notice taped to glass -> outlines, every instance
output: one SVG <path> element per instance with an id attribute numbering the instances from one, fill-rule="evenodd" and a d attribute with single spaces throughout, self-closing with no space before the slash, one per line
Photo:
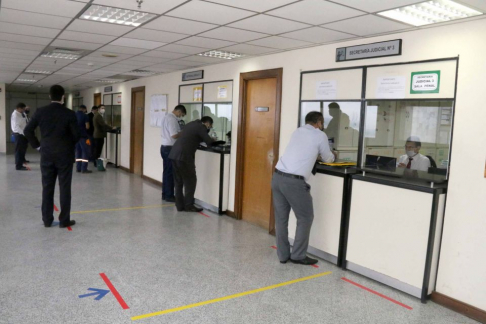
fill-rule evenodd
<path id="1" fill-rule="evenodd" d="M 401 55 L 402 51 L 402 39 L 394 40 L 383 42 L 360 45 L 348 47 L 336 48 L 336 62 L 340 62 L 354 60 L 373 58 L 379 57 L 394 56 Z"/>

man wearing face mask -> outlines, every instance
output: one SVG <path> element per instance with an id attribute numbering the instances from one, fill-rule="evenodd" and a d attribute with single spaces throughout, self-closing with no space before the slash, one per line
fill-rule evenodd
<path id="1" fill-rule="evenodd" d="M 275 218 L 277 249 L 277 254 L 281 263 L 285 263 L 289 260 L 293 263 L 307 265 L 316 264 L 318 260 L 310 258 L 306 255 L 308 247 L 310 231 L 314 216 L 312 198 L 310 191 L 311 187 L 307 183 L 319 155 L 324 162 L 329 163 L 335 161 L 335 153 L 331 152 L 327 136 L 323 131 L 324 118 L 321 112 L 314 111 L 308 113 L 305 118 L 306 125 L 299 128 L 294 132 L 284 153 L 277 164 L 272 180 L 272 190 Z M 291 208 L 293 210 L 297 219 L 297 225 L 294 244 L 291 252 L 288 237 L 288 221 Z"/>
<path id="2" fill-rule="evenodd" d="M 421 146 L 421 142 L 418 136 L 410 136 L 407 140 L 405 146 L 406 154 L 401 156 L 398 160 L 397 165 L 399 167 L 408 169 L 412 170 L 427 171 L 430 166 L 430 160 L 425 156 L 419 153 Z"/>
<path id="3" fill-rule="evenodd" d="M 171 150 L 169 157 L 171 159 L 174 172 L 175 188 L 175 200 L 177 211 L 198 212 L 202 211 L 202 209 L 194 205 L 194 195 L 197 183 L 195 163 L 195 153 L 201 142 L 205 142 L 208 146 L 215 142 L 209 137 L 208 133 L 212 126 L 213 122 L 212 118 L 206 116 L 200 119 L 191 122 L 186 125 Z"/>
<path id="4" fill-rule="evenodd" d="M 27 122 L 24 114 L 26 105 L 23 103 L 18 103 L 16 107 L 11 116 L 11 127 L 15 140 L 15 158 L 16 170 L 23 171 L 29 170 L 23 165 L 26 161 L 25 156 L 28 145 L 27 139 L 24 135 L 24 130 L 27 124 Z"/>
<path id="5" fill-rule="evenodd" d="M 107 135 L 107 131 L 116 128 L 107 125 L 102 115 L 105 113 L 105 108 L 102 104 L 98 110 L 98 112 L 95 111 L 93 120 L 94 130 L 94 134 L 93 134 L 95 145 L 96 152 L 95 153 L 95 160 L 101 163 L 98 159 L 100 158 L 103 148 L 105 139 Z"/>
<path id="6" fill-rule="evenodd" d="M 171 113 L 169 113 L 163 118 L 161 128 L 161 144 L 160 153 L 163 160 L 163 171 L 162 194 L 162 200 L 169 202 L 175 202 L 174 191 L 174 179 L 172 163 L 169 157 L 172 147 L 175 144 L 176 140 L 180 135 L 181 130 L 179 121 L 186 115 L 186 108 L 182 105 L 177 105 Z"/>
<path id="7" fill-rule="evenodd" d="M 54 219 L 53 213 L 54 205 L 54 196 L 56 180 L 59 178 L 61 212 L 59 216 L 59 227 L 63 228 L 74 225 L 75 221 L 70 219 L 71 201 L 71 188 L 75 146 L 80 137 L 76 115 L 73 111 L 63 106 L 65 92 L 62 86 L 54 85 L 50 89 L 51 104 L 45 107 L 38 108 L 30 121 L 24 131 L 25 135 L 34 149 L 40 150 L 41 160 L 42 186 L 42 216 L 45 227 L 51 227 Z M 35 134 L 35 128 L 40 127 L 41 137 L 41 141 L 38 140 Z"/>

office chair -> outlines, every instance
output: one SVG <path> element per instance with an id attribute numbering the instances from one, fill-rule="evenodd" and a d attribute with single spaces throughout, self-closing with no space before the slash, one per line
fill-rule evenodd
<path id="1" fill-rule="evenodd" d="M 437 165 L 434 159 L 429 155 L 425 156 L 428 158 L 430 162 L 430 166 L 434 168 L 437 168 Z"/>

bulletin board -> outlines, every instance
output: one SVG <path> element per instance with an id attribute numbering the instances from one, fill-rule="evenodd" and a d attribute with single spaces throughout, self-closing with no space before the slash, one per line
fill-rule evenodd
<path id="1" fill-rule="evenodd" d="M 156 94 L 151 96 L 150 109 L 150 127 L 161 127 L 163 118 L 167 114 L 168 110 L 168 98 L 167 94 Z"/>

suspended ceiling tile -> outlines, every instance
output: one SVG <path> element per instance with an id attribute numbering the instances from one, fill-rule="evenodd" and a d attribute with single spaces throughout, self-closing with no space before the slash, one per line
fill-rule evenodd
<path id="1" fill-rule="evenodd" d="M 227 62 L 231 60 L 217 58 L 202 56 L 198 55 L 194 55 L 192 56 L 186 57 L 181 60 L 178 61 L 182 61 L 195 62 L 206 64 L 215 64 L 225 62 Z"/>
<path id="2" fill-rule="evenodd" d="M 227 41 L 208 38 L 193 36 L 194 37 L 187 38 L 177 42 L 175 43 L 181 45 L 185 45 L 204 48 L 211 49 L 229 46 L 233 45 L 236 43 Z"/>
<path id="3" fill-rule="evenodd" d="M 266 13 L 266 14 L 298 21 L 315 25 L 317 25 L 349 18 L 366 14 L 364 12 L 346 7 L 338 4 L 321 0 L 304 0 Z"/>
<path id="4" fill-rule="evenodd" d="M 56 38 L 58 39 L 74 41 L 81 42 L 95 43 L 100 44 L 105 44 L 110 42 L 116 39 L 116 36 L 112 36 L 96 34 L 79 32 L 73 31 L 67 31 L 67 30 L 63 32 Z"/>
<path id="5" fill-rule="evenodd" d="M 0 31 L 0 40 L 16 42 L 21 43 L 33 44 L 42 45 L 48 45 L 52 40 L 52 38 L 46 38 L 30 36 L 23 35 L 19 35 L 6 33 L 1 33 Z"/>
<path id="6" fill-rule="evenodd" d="M 158 49 L 158 50 L 163 51 L 178 53 L 185 54 L 196 54 L 201 53 L 207 51 L 207 49 L 205 48 L 195 47 L 182 45 L 174 44 L 169 44 Z"/>
<path id="7" fill-rule="evenodd" d="M 126 37 L 136 39 L 161 42 L 168 43 L 174 42 L 182 39 L 188 37 L 188 35 L 182 34 L 156 30 L 143 28 L 137 28 L 132 32 L 124 36 Z"/>
<path id="8" fill-rule="evenodd" d="M 226 51 L 234 52 L 244 54 L 252 55 L 256 55 L 268 53 L 278 51 L 277 49 L 245 44 L 236 44 L 238 45 L 228 46 L 230 47 L 221 48 L 221 50 Z"/>
<path id="9" fill-rule="evenodd" d="M 2 22 L 0 22 L 0 31 L 6 33 L 18 34 L 19 35 L 34 36 L 50 38 L 54 38 L 59 34 L 60 30 L 58 29 L 47 28 L 17 24 Z"/>
<path id="10" fill-rule="evenodd" d="M 116 53 L 104 51 L 96 51 L 82 58 L 85 60 L 94 62 L 98 62 L 115 63 L 121 60 L 123 60 L 129 58 L 133 56 L 133 54 L 126 54 Z M 108 55 L 116 55 L 116 57 L 107 57 L 103 56 L 103 54 Z"/>
<path id="11" fill-rule="evenodd" d="M 269 36 L 268 34 L 259 33 L 245 30 L 227 27 L 223 26 L 206 32 L 199 35 L 199 36 L 218 39 L 236 42 L 240 43 L 241 42 L 245 42 Z"/>
<path id="12" fill-rule="evenodd" d="M 183 65 L 170 64 L 162 63 L 164 64 L 160 64 L 149 66 L 148 69 L 152 71 L 161 72 L 168 72 L 186 69 L 190 67 Z"/>
<path id="13" fill-rule="evenodd" d="M 42 27 L 57 29 L 61 30 L 72 20 L 69 18 L 57 16 L 40 14 L 24 11 L 10 9 L 6 8 L 2 8 L 0 11 L 0 21 L 3 22 L 16 23 L 26 25 Z"/>
<path id="14" fill-rule="evenodd" d="M 102 46 L 102 44 L 89 43 L 85 42 L 73 41 L 67 40 L 57 39 L 53 42 L 52 42 L 51 46 L 71 49 L 88 50 L 95 50 Z"/>
<path id="15" fill-rule="evenodd" d="M 173 60 L 165 63 L 166 64 L 181 67 L 186 67 L 186 68 L 198 66 L 202 65 L 204 63 L 198 62 L 189 61 L 181 60 Z"/>
<path id="16" fill-rule="evenodd" d="M 265 38 L 253 41 L 247 43 L 254 45 L 274 48 L 279 49 L 288 49 L 313 45 L 313 43 L 306 42 L 304 41 L 275 36 Z"/>
<path id="17" fill-rule="evenodd" d="M 2 9 L 5 8 L 20 10 L 37 13 L 54 15 L 59 16 L 68 17 L 72 18 L 82 11 L 82 9 L 87 5 L 84 3 L 75 1 L 55 0 L 43 0 L 39 1 L 25 0 L 2 0 L 1 3 Z"/>
<path id="18" fill-rule="evenodd" d="M 144 12 L 154 13 L 158 14 L 162 14 L 175 7 L 187 1 L 188 0 L 155 0 L 145 1 L 141 4 L 141 8 L 138 8 L 138 3 L 134 0 L 96 0 L 92 3 L 119 8 L 127 9 Z"/>
<path id="19" fill-rule="evenodd" d="M 121 46 L 146 49 L 154 49 L 162 46 L 166 44 L 166 43 L 135 39 L 131 38 L 122 37 L 112 42 L 110 45 Z"/>
<path id="20" fill-rule="evenodd" d="M 45 47 L 44 45 L 40 45 L 23 43 L 18 43 L 6 41 L 0 41 L 0 50 L 1 48 L 20 49 L 24 50 L 22 49 L 33 51 L 38 51 L 38 52 L 42 51 Z"/>
<path id="21" fill-rule="evenodd" d="M 34 58 L 35 57 L 39 54 L 39 51 L 35 51 L 20 49 L 5 47 L 0 47 L 0 52 L 1 54 L 5 54 L 9 56 L 11 55 L 15 56 L 30 57 Z"/>
<path id="22" fill-rule="evenodd" d="M 253 12 L 220 5 L 201 1 L 191 1 L 175 9 L 167 14 L 171 16 L 205 22 L 212 23 L 216 22 L 221 25 L 225 24 L 248 17 L 254 14 Z"/>
<path id="23" fill-rule="evenodd" d="M 283 34 L 279 36 L 306 41 L 316 43 L 323 43 L 330 42 L 352 38 L 357 36 L 326 29 L 321 27 L 312 27 L 310 28 Z"/>
<path id="24" fill-rule="evenodd" d="M 130 58 L 130 62 L 131 61 L 145 62 L 147 64 L 154 64 L 166 62 L 166 61 L 171 60 L 171 58 L 167 58 L 155 57 L 145 56 L 140 55 Z"/>
<path id="25" fill-rule="evenodd" d="M 264 15 L 260 15 L 248 18 L 229 25 L 231 27 L 239 28 L 257 32 L 265 33 L 273 35 L 292 31 L 305 28 L 310 26 L 310 25 L 275 17 Z"/>
<path id="26" fill-rule="evenodd" d="M 109 23 L 105 23 L 86 20 L 77 19 L 67 27 L 67 30 L 96 34 L 100 34 L 114 36 L 120 36 L 132 31 L 135 27 L 116 25 Z"/>
<path id="27" fill-rule="evenodd" d="M 262 12 L 277 8 L 296 1 L 297 0 L 246 0 L 242 1 L 226 0 L 210 0 L 213 2 L 249 10 L 258 12 Z"/>
<path id="28" fill-rule="evenodd" d="M 188 55 L 188 54 L 179 53 L 167 52 L 163 52 L 159 50 L 153 50 L 140 55 L 142 57 L 151 57 L 169 59 L 175 59 L 184 57 Z M 164 48 L 163 46 L 162 49 Z"/>
<path id="29" fill-rule="evenodd" d="M 163 16 L 154 20 L 143 26 L 144 28 L 172 32 L 184 34 L 191 35 L 197 34 L 217 27 L 217 25 L 194 21 L 187 20 L 173 17 Z"/>
<path id="30" fill-rule="evenodd" d="M 412 4 L 415 4 L 422 1 L 412 0 L 389 0 L 385 1 L 381 0 L 365 0 L 367 1 L 359 0 L 340 0 L 339 3 L 343 5 L 349 6 L 357 9 L 371 13 L 400 7 Z"/>
<path id="31" fill-rule="evenodd" d="M 477 10 L 481 12 L 486 13 L 486 1 L 482 0 L 460 0 L 457 2 L 460 2 L 465 5 L 473 9 Z"/>
<path id="32" fill-rule="evenodd" d="M 407 29 L 411 28 L 411 26 L 392 21 L 387 19 L 378 17 L 373 15 L 366 15 L 341 21 L 323 25 L 323 27 L 360 36 L 365 36 L 377 34 L 388 33 L 394 32 L 400 30 Z"/>
<path id="33" fill-rule="evenodd" d="M 117 46 L 111 45 L 107 45 L 97 50 L 101 52 L 112 53 L 128 54 L 135 55 L 140 54 L 147 51 L 146 49 L 134 48 L 133 47 Z"/>

